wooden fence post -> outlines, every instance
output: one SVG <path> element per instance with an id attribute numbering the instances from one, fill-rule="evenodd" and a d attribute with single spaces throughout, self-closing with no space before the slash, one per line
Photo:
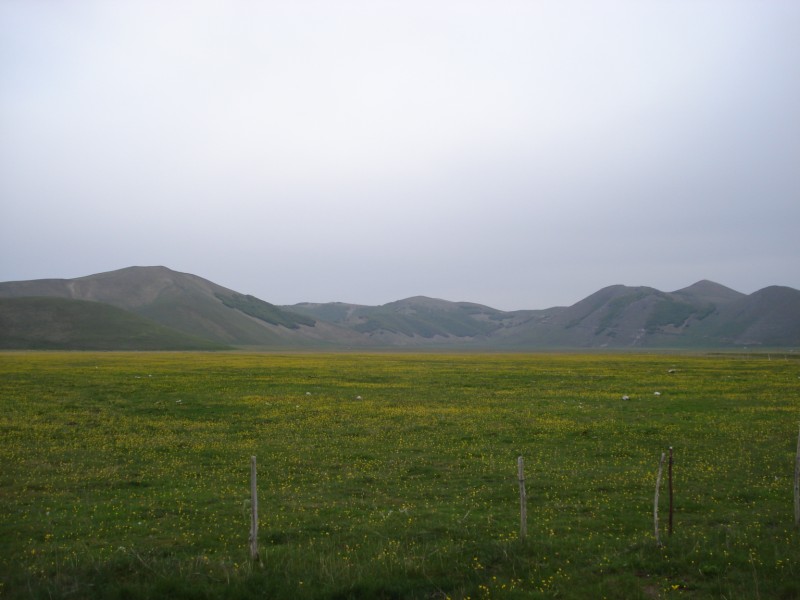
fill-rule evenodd
<path id="1" fill-rule="evenodd" d="M 253 561 L 259 560 L 258 545 L 258 509 L 257 488 L 256 465 L 256 457 L 252 455 L 250 460 L 251 472 L 251 522 L 249 542 L 250 550 L 250 556 Z"/>
<path id="2" fill-rule="evenodd" d="M 523 456 L 518 456 L 518 474 L 520 497 L 520 539 L 525 540 L 527 533 L 527 502 L 525 485 Z"/>
<path id="3" fill-rule="evenodd" d="M 794 476 L 794 504 L 795 526 L 800 526 L 800 431 L 798 437 Z"/>
<path id="4" fill-rule="evenodd" d="M 654 505 L 654 524 L 655 536 L 657 545 L 661 545 L 659 529 L 658 514 L 659 494 L 664 462 L 665 458 L 665 453 L 662 452 L 659 464 L 655 490 Z"/>
<path id="5" fill-rule="evenodd" d="M 668 531 L 668 535 L 671 536 L 673 532 L 673 449 L 670 445 L 669 450 L 668 481 L 669 489 L 669 508 Z"/>

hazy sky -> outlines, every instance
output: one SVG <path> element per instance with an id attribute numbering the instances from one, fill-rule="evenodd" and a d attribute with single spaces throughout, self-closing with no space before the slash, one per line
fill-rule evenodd
<path id="1" fill-rule="evenodd" d="M 0 0 L 0 281 L 80 276 L 136 265 L 165 265 L 278 304 L 333 301 L 380 304 L 414 295 L 478 302 L 506 310 L 572 304 L 607 284 L 648 285 L 670 292 L 707 278 L 748 293 L 774 283 L 800 288 L 800 3 L 796 0 L 550 0 L 90 1 Z"/>

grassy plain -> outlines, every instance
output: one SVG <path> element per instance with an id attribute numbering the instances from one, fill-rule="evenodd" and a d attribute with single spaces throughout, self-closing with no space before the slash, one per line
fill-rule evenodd
<path id="1" fill-rule="evenodd" d="M 800 362 L 791 356 L 547 355 L 132 353 L 4 353 L 0 363 L 0 597 L 17 598 L 643 598 L 800 598 L 800 531 L 793 527 L 792 479 L 800 413 Z M 659 548 L 654 541 L 652 510 L 658 458 L 670 446 L 674 446 L 675 527 Z M 249 456 L 258 456 L 261 564 L 249 563 Z M 520 542 L 516 459 L 525 457 L 528 499 L 528 538 Z M 667 484 L 662 488 L 661 521 L 667 525 Z"/>

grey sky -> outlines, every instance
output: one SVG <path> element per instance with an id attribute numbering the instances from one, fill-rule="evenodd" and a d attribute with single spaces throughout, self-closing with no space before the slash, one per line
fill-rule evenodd
<path id="1" fill-rule="evenodd" d="M 418 294 L 512 309 L 572 304 L 607 284 L 649 285 L 669 292 L 706 278 L 748 293 L 772 284 L 800 286 L 800 2 L 775 0 L 556 1 L 406 0 L 156 2 L 0 0 L 0 281 L 79 276 L 130 266 L 164 264 L 281 305 L 310 300 L 379 304 Z"/>

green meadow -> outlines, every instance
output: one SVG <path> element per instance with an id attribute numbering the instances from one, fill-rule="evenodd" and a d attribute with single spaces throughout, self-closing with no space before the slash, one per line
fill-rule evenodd
<path id="1" fill-rule="evenodd" d="M 489 354 L 4 353 L 0 355 L 0 597 L 15 598 L 599 598 L 800 598 L 800 530 L 794 526 L 793 479 L 800 415 L 800 363 L 795 355 Z M 661 546 L 654 539 L 653 504 L 659 457 L 673 446 L 673 534 L 667 533 L 669 497 L 666 468 L 660 494 Z M 259 561 L 249 560 L 250 456 L 258 457 Z M 527 497 L 527 536 L 521 540 L 517 456 L 524 456 Z"/>

